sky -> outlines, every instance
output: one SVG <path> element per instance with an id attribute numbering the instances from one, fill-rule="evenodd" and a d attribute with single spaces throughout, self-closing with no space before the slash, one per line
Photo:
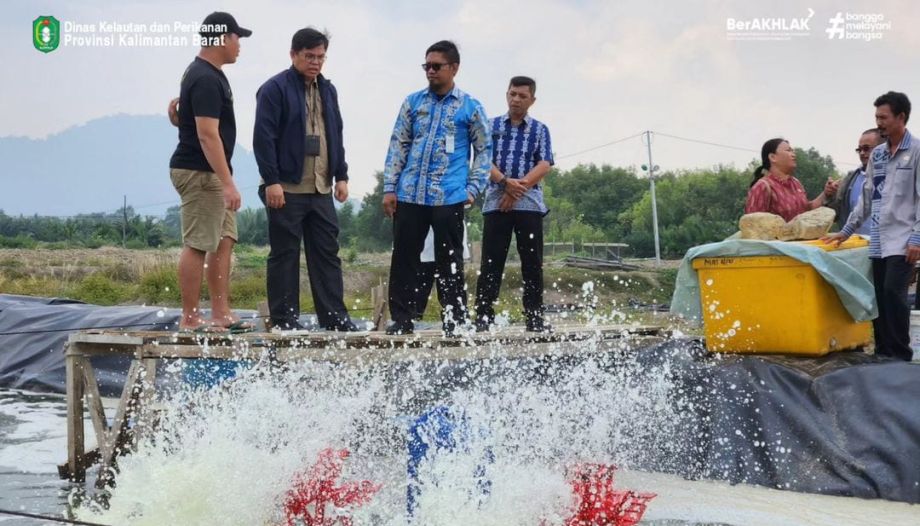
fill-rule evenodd
<path id="1" fill-rule="evenodd" d="M 637 167 L 647 162 L 648 150 L 641 136 L 613 143 L 651 129 L 653 162 L 665 171 L 710 167 L 720 163 L 746 167 L 766 139 L 782 135 L 795 146 L 812 147 L 832 157 L 842 171 L 855 168 L 857 136 L 874 125 L 872 100 L 890 89 L 920 97 L 916 50 L 920 44 L 920 3 L 905 1 L 718 1 L 506 0 L 400 1 L 225 0 L 220 2 L 172 1 L 81 2 L 17 1 L 0 3 L 0 61 L 5 71 L 0 84 L 0 136 L 44 137 L 100 117 L 116 114 L 164 115 L 168 101 L 178 94 L 180 76 L 197 52 L 195 45 L 164 47 L 79 47 L 64 44 L 47 55 L 34 49 L 31 37 L 32 21 L 40 15 L 52 15 L 64 23 L 93 25 L 101 37 L 101 23 L 168 25 L 199 22 L 212 10 L 226 10 L 254 34 L 243 42 L 238 63 L 224 67 L 234 92 L 239 145 L 251 150 L 256 89 L 269 77 L 289 66 L 290 37 L 298 29 L 309 25 L 328 31 L 332 38 L 323 72 L 338 87 L 353 197 L 373 190 L 373 173 L 382 168 L 393 123 L 404 96 L 426 86 L 422 64 L 426 47 L 441 38 L 456 41 L 462 56 L 456 85 L 481 101 L 491 117 L 507 111 L 504 95 L 510 76 L 526 74 L 538 80 L 537 101 L 530 114 L 550 126 L 558 168 L 569 169 L 582 162 Z M 841 16 L 872 15 L 887 26 L 868 30 L 873 40 L 855 39 L 857 28 L 845 28 L 845 39 L 827 32 L 839 12 Z M 762 24 L 775 24 L 760 36 L 752 30 L 729 34 L 730 20 Z M 258 174 L 235 174 L 250 183 Z M 677 139 L 671 136 L 723 145 L 717 146 Z"/>

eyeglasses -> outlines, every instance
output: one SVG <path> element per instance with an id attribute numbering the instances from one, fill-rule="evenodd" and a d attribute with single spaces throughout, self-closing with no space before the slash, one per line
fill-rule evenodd
<path id="1" fill-rule="evenodd" d="M 859 146 L 854 150 L 856 153 L 869 152 L 873 150 L 873 147 L 863 145 L 865 146 Z"/>
<path id="2" fill-rule="evenodd" d="M 325 54 L 320 55 L 308 54 L 302 54 L 304 60 L 308 62 L 319 63 L 323 63 L 326 59 L 327 55 Z"/>
<path id="3" fill-rule="evenodd" d="M 423 70 L 427 72 L 427 71 L 432 70 L 437 73 L 444 67 L 450 65 L 447 63 L 425 63 L 421 65 Z"/>

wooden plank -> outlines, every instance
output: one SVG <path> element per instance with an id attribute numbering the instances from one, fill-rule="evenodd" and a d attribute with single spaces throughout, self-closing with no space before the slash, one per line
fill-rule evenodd
<path id="1" fill-rule="evenodd" d="M 155 386 L 156 376 L 156 369 L 159 359 L 143 358 L 143 348 L 138 350 L 137 356 L 141 363 L 141 367 L 138 381 L 140 387 L 138 396 L 135 403 L 135 423 L 133 435 L 133 440 L 135 444 L 142 440 L 152 427 L 154 415 L 152 409 L 156 396 Z"/>
<path id="2" fill-rule="evenodd" d="M 584 342 L 568 342 L 536 343 L 529 346 L 507 346 L 498 344 L 494 346 L 442 347 L 411 348 L 407 347 L 358 349 L 352 348 L 329 350 L 308 354 L 287 349 L 279 349 L 276 354 L 278 361 L 287 362 L 308 359 L 316 361 L 325 361 L 355 366 L 367 366 L 398 362 L 421 361 L 461 361 L 513 358 L 557 356 L 570 356 L 605 353 L 617 350 L 624 350 L 632 346 L 648 345 L 664 341 L 664 337 L 654 336 L 639 336 L 627 339 L 598 342 L 599 349 L 589 351 L 584 348 Z"/>
<path id="3" fill-rule="evenodd" d="M 134 359 L 130 365 L 111 429 L 105 435 L 106 444 L 104 448 L 100 447 L 100 451 L 105 451 L 100 460 L 99 474 L 96 483 L 96 487 L 103 487 L 109 484 L 112 479 L 111 468 L 120 449 L 125 442 L 124 438 L 128 425 L 128 418 L 131 412 L 129 407 L 132 401 L 136 396 L 135 389 L 140 368 L 140 360 Z"/>
<path id="4" fill-rule="evenodd" d="M 141 332 L 113 332 L 100 330 L 98 331 L 83 331 L 72 334 L 67 340 L 75 343 L 92 344 L 123 345 L 143 345 L 145 334 Z"/>
<path id="5" fill-rule="evenodd" d="M 141 359 L 182 358 L 207 358 L 233 360 L 261 360 L 268 353 L 283 349 L 306 356 L 328 355 L 329 350 L 337 351 L 371 349 L 429 349 L 437 347 L 450 348 L 462 348 L 472 346 L 492 346 L 499 344 L 511 347 L 518 346 L 531 347 L 535 343 L 560 343 L 598 339 L 602 340 L 626 338 L 637 335 L 670 335 L 669 331 L 657 326 L 619 325 L 601 325 L 590 327 L 583 325 L 566 324 L 558 325 L 555 334 L 537 334 L 526 332 L 520 327 L 503 328 L 491 333 L 474 333 L 465 338 L 443 338 L 440 330 L 421 330 L 411 335 L 390 336 L 377 332 L 342 333 L 334 332 L 304 332 L 280 334 L 252 333 L 216 339 L 193 339 L 162 335 L 156 340 L 142 346 L 132 348 L 125 346 L 113 347 L 97 344 L 80 343 L 81 350 L 90 349 L 89 354 L 135 354 L 138 348 L 143 349 L 137 356 Z M 534 354 L 540 351 L 532 347 L 527 353 Z M 350 352 L 342 356 L 352 356 Z"/>
<path id="6" fill-rule="evenodd" d="M 267 300 L 263 300 L 258 303 L 257 308 L 257 312 L 258 316 L 262 319 L 264 324 L 265 330 L 271 330 L 273 325 L 271 319 L 269 306 Z"/>
<path id="7" fill-rule="evenodd" d="M 72 480 L 80 482 L 85 481 L 85 467 L 83 463 L 83 459 L 85 448 L 83 415 L 84 403 L 83 375 L 82 370 L 84 357 L 79 354 L 79 344 L 68 341 L 66 345 L 68 350 L 66 354 L 66 381 L 67 405 L 68 467 Z"/>
<path id="8" fill-rule="evenodd" d="M 388 301 L 388 285 L 381 282 L 377 287 L 373 287 L 371 291 L 372 321 L 374 328 L 378 331 L 384 331 L 389 320 Z"/>
<path id="9" fill-rule="evenodd" d="M 84 358 L 84 365 L 82 369 L 85 388 L 96 439 L 97 447 L 103 457 L 107 457 L 111 456 L 107 449 L 108 442 L 106 439 L 109 431 L 109 427 L 106 421 L 105 412 L 94 371 L 92 364 L 88 358 Z"/>

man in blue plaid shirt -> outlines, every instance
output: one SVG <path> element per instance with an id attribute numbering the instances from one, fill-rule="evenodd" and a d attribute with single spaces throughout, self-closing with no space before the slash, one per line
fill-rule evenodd
<path id="1" fill-rule="evenodd" d="M 543 197 L 541 182 L 554 164 L 549 129 L 543 124 L 527 114 L 535 99 L 536 82 L 531 78 L 517 75 L 511 79 L 507 93 L 508 112 L 492 121 L 493 162 L 483 208 L 483 232 L 481 269 L 477 284 L 476 307 L 476 331 L 486 331 L 494 321 L 494 305 L 498 297 L 512 233 L 516 239 L 524 287 L 523 302 L 527 331 L 542 332 L 552 330 L 543 319 L 543 218 L 548 212 Z"/>

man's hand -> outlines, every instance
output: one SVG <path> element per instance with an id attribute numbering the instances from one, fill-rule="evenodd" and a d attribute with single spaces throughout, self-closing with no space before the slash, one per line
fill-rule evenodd
<path id="1" fill-rule="evenodd" d="M 825 244 L 834 244 L 835 247 L 839 247 L 841 243 L 847 240 L 849 236 L 844 235 L 843 233 L 838 232 L 836 233 L 828 234 L 820 238 Z"/>
<path id="2" fill-rule="evenodd" d="M 505 189 L 504 187 L 505 194 L 511 195 L 515 200 L 520 199 L 528 189 L 520 180 L 508 178 L 505 181 Z"/>
<path id="3" fill-rule="evenodd" d="M 393 218 L 395 214 L 397 206 L 397 199 L 395 193 L 385 193 L 383 197 L 382 203 L 384 215 L 387 217 Z"/>
<path id="4" fill-rule="evenodd" d="M 339 202 L 344 203 L 347 199 L 349 194 L 347 181 L 339 181 L 335 183 L 334 194 L 335 199 Z"/>
<path id="5" fill-rule="evenodd" d="M 907 264 L 913 265 L 920 260 L 920 246 L 908 245 L 907 256 Z"/>
<path id="6" fill-rule="evenodd" d="M 266 204 L 268 207 L 277 209 L 282 208 L 285 204 L 284 192 L 281 183 L 269 185 L 265 186 L 265 196 Z"/>
<path id="7" fill-rule="evenodd" d="M 829 177 L 826 182 L 824 189 L 824 194 L 827 199 L 833 198 L 836 194 L 838 190 L 839 186 L 839 182 Z"/>
<path id="8" fill-rule="evenodd" d="M 507 212 L 512 210 L 515 203 L 516 203 L 517 199 L 513 198 L 510 194 L 504 193 L 499 202 L 498 207 L 501 212 Z"/>
<path id="9" fill-rule="evenodd" d="M 167 111 L 170 123 L 178 128 L 179 124 L 178 107 L 180 99 L 177 97 L 170 101 L 168 107 Z"/>
<path id="10" fill-rule="evenodd" d="M 467 195 L 467 199 L 464 204 L 464 208 L 468 208 L 472 206 L 475 200 L 475 199 L 472 194 L 468 192 Z"/>
<path id="11" fill-rule="evenodd" d="M 223 186 L 223 196 L 226 210 L 237 211 L 241 206 L 241 197 L 234 183 L 232 182 Z"/>

